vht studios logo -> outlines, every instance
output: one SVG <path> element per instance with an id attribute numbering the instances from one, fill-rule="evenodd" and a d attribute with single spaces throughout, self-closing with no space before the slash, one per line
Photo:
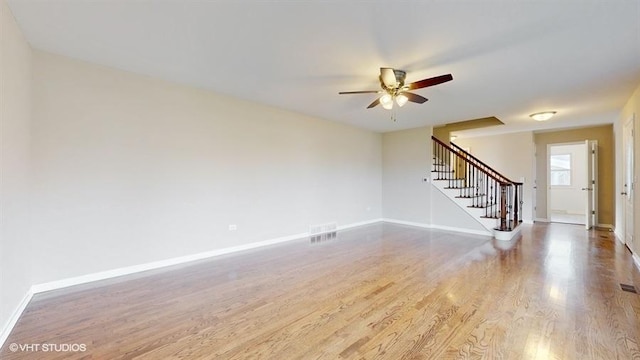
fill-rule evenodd
<path id="1" fill-rule="evenodd" d="M 9 350 L 12 352 L 82 352 L 86 351 L 86 344 L 51 344 L 47 343 L 27 344 L 21 344 L 11 343 L 9 346 Z"/>

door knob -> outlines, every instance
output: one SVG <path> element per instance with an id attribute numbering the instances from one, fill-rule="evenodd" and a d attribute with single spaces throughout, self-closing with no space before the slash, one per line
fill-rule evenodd
<path id="1" fill-rule="evenodd" d="M 590 188 L 582 188 L 582 190 L 593 190 Z"/>
<path id="2" fill-rule="evenodd" d="M 621 195 L 627 195 L 627 192 L 621 192 Z"/>

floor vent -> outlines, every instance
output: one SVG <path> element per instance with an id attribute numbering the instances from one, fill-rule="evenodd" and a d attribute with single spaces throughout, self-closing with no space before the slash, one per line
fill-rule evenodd
<path id="1" fill-rule="evenodd" d="M 309 234 L 312 236 L 321 234 L 326 233 L 336 232 L 337 230 L 337 224 L 334 222 L 330 223 L 314 225 L 311 225 L 309 229 Z"/>
<path id="2" fill-rule="evenodd" d="M 310 237 L 310 241 L 312 244 L 324 242 L 330 240 L 336 239 L 337 237 L 337 233 L 335 232 L 331 232 L 329 233 L 325 233 L 318 235 L 314 235 Z"/>
<path id="3" fill-rule="evenodd" d="M 636 288 L 632 285 L 624 284 L 620 284 L 621 289 L 624 291 L 633 293 L 637 294 Z"/>

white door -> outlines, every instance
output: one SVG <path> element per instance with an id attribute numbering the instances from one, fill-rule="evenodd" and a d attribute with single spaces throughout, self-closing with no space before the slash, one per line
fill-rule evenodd
<path id="1" fill-rule="evenodd" d="M 634 186 L 635 182 L 634 175 L 634 115 L 624 124 L 623 135 L 623 189 L 621 194 L 622 196 L 624 215 L 624 233 L 623 240 L 632 250 L 636 251 L 633 247 L 633 227 L 634 209 L 633 205 L 634 193 Z"/>
<path id="2" fill-rule="evenodd" d="M 593 140 L 586 140 L 585 142 L 586 160 L 587 158 L 586 165 L 587 169 L 586 174 L 586 182 L 585 180 L 586 187 L 582 189 L 586 197 L 585 228 L 588 230 L 597 224 L 597 148 L 597 142 Z"/>

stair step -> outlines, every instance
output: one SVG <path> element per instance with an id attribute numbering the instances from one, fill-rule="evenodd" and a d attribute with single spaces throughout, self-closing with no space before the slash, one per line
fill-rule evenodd
<path id="1" fill-rule="evenodd" d="M 452 179 L 435 179 L 433 180 L 446 181 L 461 181 L 466 179 L 462 178 L 454 178 Z"/>
<path id="2" fill-rule="evenodd" d="M 518 225 L 519 224 L 515 224 L 513 220 L 510 220 L 506 222 L 507 229 L 506 230 L 506 231 L 511 231 L 517 227 Z M 499 227 L 495 227 L 494 230 L 499 231 L 505 231 L 505 230 L 501 230 Z"/>
<path id="3" fill-rule="evenodd" d="M 453 170 L 433 170 L 430 172 L 443 173 L 452 173 L 455 171 Z"/>
<path id="4" fill-rule="evenodd" d="M 486 197 L 486 195 L 482 194 L 477 194 L 479 195 L 462 196 L 454 196 L 457 198 L 466 198 L 470 199 L 475 198 Z"/>
<path id="5" fill-rule="evenodd" d="M 475 187 L 446 187 L 443 189 L 472 189 Z"/>
<path id="6" fill-rule="evenodd" d="M 484 205 L 474 205 L 466 206 L 469 208 L 485 209 L 491 207 L 498 205 L 496 204 L 488 204 Z"/>

